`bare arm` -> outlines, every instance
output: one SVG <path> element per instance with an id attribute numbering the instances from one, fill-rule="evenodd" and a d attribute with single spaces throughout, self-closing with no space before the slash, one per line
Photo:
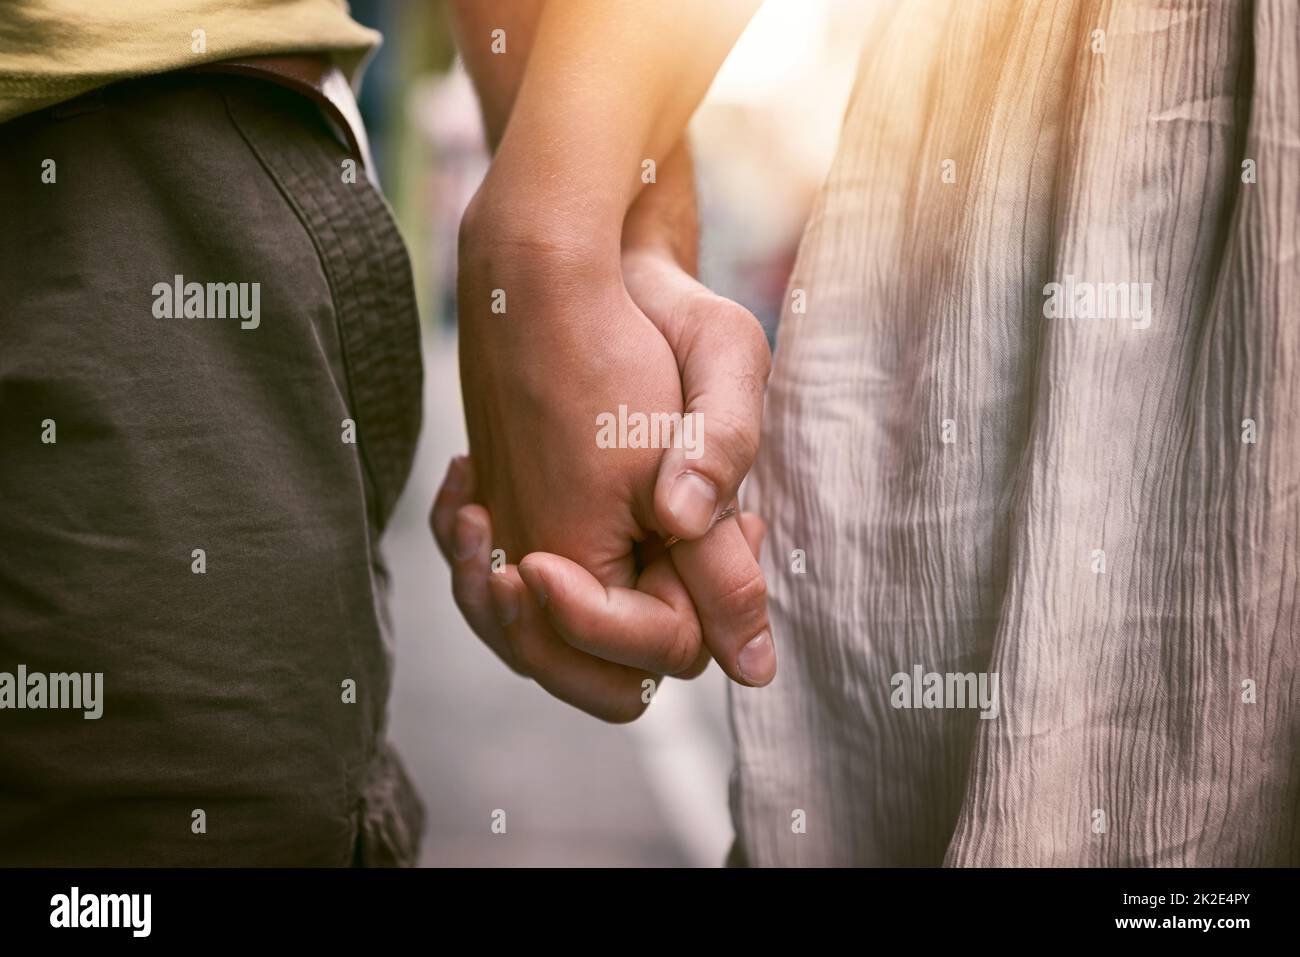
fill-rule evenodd
<path id="1" fill-rule="evenodd" d="M 452 31 L 479 102 L 486 138 L 491 152 L 496 151 L 516 101 L 547 0 L 450 0 L 449 9 Z M 693 163 L 684 135 L 657 166 L 654 190 L 642 190 L 624 222 L 623 249 L 637 254 L 666 254 L 693 277 L 698 269 L 698 226 Z M 498 31 L 504 31 L 499 37 L 505 52 L 492 52 Z"/>
<path id="2" fill-rule="evenodd" d="M 453 34 L 465 66 L 477 93 L 489 147 L 494 152 L 499 144 L 521 83 L 539 22 L 546 0 L 450 0 L 449 11 Z M 505 31 L 501 39 L 505 52 L 493 52 L 494 34 L 497 30 Z"/>
<path id="3" fill-rule="evenodd" d="M 543 8 L 525 72 L 490 172 L 470 214 L 470 235 L 487 230 L 499 241 L 562 243 L 600 255 L 617 254 L 625 215 L 642 187 L 643 161 L 664 164 L 726 55 L 757 7 L 760 0 L 619 0 L 566 0 Z"/>

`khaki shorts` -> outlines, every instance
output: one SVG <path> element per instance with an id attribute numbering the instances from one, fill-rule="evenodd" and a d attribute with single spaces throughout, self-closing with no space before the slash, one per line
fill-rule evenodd
<path id="1" fill-rule="evenodd" d="M 392 665 L 377 540 L 408 475 L 420 422 L 421 373 L 418 323 L 407 254 L 384 201 L 363 175 L 345 176 L 347 153 L 309 99 L 256 79 L 176 74 L 124 83 L 0 126 L 0 673 L 29 676 L 6 702 L 0 677 L 0 863 L 11 865 L 325 865 L 412 863 L 423 811 L 383 734 Z M 102 674 L 98 718 L 70 698 L 72 674 L 83 676 L 85 698 Z"/>

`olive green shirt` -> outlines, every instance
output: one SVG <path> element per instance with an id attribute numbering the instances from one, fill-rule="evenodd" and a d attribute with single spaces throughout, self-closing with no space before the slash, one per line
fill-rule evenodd
<path id="1" fill-rule="evenodd" d="M 80 95 L 91 90 L 127 78 L 171 71 L 234 57 L 299 52 L 328 52 L 356 88 L 366 59 L 380 41 L 380 34 L 351 20 L 345 0 L 5 0 L 0 6 L 0 122 Z"/>

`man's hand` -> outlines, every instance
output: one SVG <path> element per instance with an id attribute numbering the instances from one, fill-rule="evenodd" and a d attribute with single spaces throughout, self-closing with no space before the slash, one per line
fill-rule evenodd
<path id="1" fill-rule="evenodd" d="M 543 548 L 582 562 L 603 584 L 631 587 L 638 571 L 633 546 L 655 530 L 653 490 L 661 451 L 653 448 L 598 448 L 598 418 L 623 406 L 630 412 L 681 415 L 682 395 L 677 363 L 667 342 L 627 293 L 619 269 L 618 251 L 596 250 L 557 222 L 530 238 L 520 238 L 508 215 L 484 213 L 481 205 L 466 214 L 462 237 L 458 299 L 462 392 L 479 499 L 491 512 L 496 545 L 512 560 Z"/>

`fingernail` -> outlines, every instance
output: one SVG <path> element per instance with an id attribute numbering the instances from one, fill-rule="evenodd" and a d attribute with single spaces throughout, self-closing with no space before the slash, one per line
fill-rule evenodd
<path id="1" fill-rule="evenodd" d="M 456 519 L 454 556 L 457 561 L 462 562 L 467 560 L 478 552 L 483 542 L 484 534 L 484 529 L 477 521 L 463 514 L 458 514 Z"/>
<path id="2" fill-rule="evenodd" d="M 776 669 L 776 661 L 774 647 L 770 632 L 765 630 L 746 644 L 740 651 L 737 661 L 737 667 L 742 677 L 752 685 L 761 686 L 768 684 L 774 677 Z"/>
<path id="3" fill-rule="evenodd" d="M 539 606 L 545 607 L 548 598 L 547 587 L 545 579 L 541 572 L 533 566 L 528 564 L 522 564 L 517 567 L 521 578 L 533 594 Z"/>
<path id="4" fill-rule="evenodd" d="M 712 483 L 697 473 L 688 471 L 682 473 L 675 479 L 668 496 L 667 507 L 690 537 L 698 537 L 708 531 L 717 505 L 717 492 Z"/>
<path id="5" fill-rule="evenodd" d="M 502 626 L 509 626 L 518 616 L 520 608 L 518 591 L 512 580 L 500 575 L 490 575 L 488 585 L 497 619 Z"/>

